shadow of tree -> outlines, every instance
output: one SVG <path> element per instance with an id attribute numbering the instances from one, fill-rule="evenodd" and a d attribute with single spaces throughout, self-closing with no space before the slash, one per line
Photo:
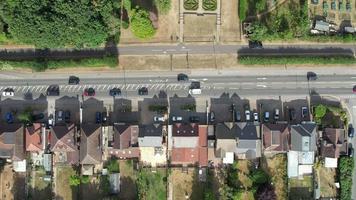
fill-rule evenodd
<path id="1" fill-rule="evenodd" d="M 24 173 L 14 173 L 14 178 L 13 176 L 14 181 L 13 185 L 11 189 L 11 191 L 13 195 L 15 200 L 21 200 L 26 199 L 26 195 L 24 191 L 25 191 L 26 184 L 26 180 L 25 175 Z M 6 197 L 5 198 L 6 200 Z"/>

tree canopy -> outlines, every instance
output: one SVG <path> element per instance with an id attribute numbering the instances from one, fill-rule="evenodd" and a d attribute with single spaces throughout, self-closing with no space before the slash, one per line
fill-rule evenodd
<path id="1" fill-rule="evenodd" d="M 155 30 L 153 26 L 152 22 L 149 17 L 149 13 L 146 11 L 142 9 L 138 8 L 131 10 L 131 20 L 130 18 L 131 23 L 130 25 L 132 33 L 137 37 L 142 39 L 146 39 L 150 38 L 155 34 Z"/>
<path id="2" fill-rule="evenodd" d="M 167 14 L 171 8 L 171 0 L 154 0 L 154 2 L 160 13 L 165 14 Z"/>
<path id="3" fill-rule="evenodd" d="M 77 47 L 96 47 L 106 42 L 109 37 L 116 36 L 119 32 L 119 10 L 120 2 L 112 0 L 99 0 L 95 1 L 85 0 L 75 0 L 71 1 L 61 0 L 52 1 L 44 0 L 5 0 L 0 3 L 2 8 L 0 12 L 1 17 L 8 26 L 8 33 L 13 38 L 22 43 L 33 45 L 40 48 L 66 47 L 70 46 Z"/>

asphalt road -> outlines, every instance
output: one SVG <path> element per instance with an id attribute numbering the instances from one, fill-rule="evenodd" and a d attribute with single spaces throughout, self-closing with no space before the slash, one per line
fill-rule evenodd
<path id="1" fill-rule="evenodd" d="M 184 45 L 180 44 L 168 45 L 151 45 L 129 46 L 122 46 L 101 48 L 83 49 L 79 50 L 67 48 L 68 49 L 62 49 L 40 50 L 32 48 L 21 48 L 23 49 L 14 48 L 8 49 L 4 48 L 0 48 L 0 59 L 30 59 L 37 58 L 60 59 L 95 57 L 101 57 L 110 53 L 114 55 L 156 55 L 179 54 L 234 54 L 238 53 L 240 55 L 355 55 L 356 50 L 356 46 L 352 44 L 312 44 L 308 45 L 304 44 L 291 44 L 269 45 L 264 45 L 264 49 L 249 49 L 247 45 L 243 44 L 237 45 L 228 45 L 216 44 L 210 43 L 212 44 L 206 44 Z"/>
<path id="2" fill-rule="evenodd" d="M 84 89 L 92 86 L 96 91 L 96 96 L 109 96 L 108 92 L 111 88 L 116 87 L 121 88 L 123 97 L 138 97 L 138 89 L 142 87 L 147 87 L 149 91 L 149 97 L 162 91 L 166 92 L 170 96 L 176 94 L 179 96 L 187 96 L 191 81 L 199 81 L 201 84 L 202 94 L 196 96 L 209 97 L 220 96 L 223 92 L 234 93 L 242 96 L 299 95 L 308 95 L 309 92 L 317 94 L 344 96 L 342 97 L 353 96 L 352 89 L 356 82 L 356 76 L 351 75 L 319 75 L 318 80 L 308 82 L 305 75 L 275 76 L 222 76 L 218 75 L 206 76 L 193 75 L 189 77 L 190 81 L 184 82 L 178 82 L 175 76 L 137 77 L 130 76 L 125 78 L 121 76 L 116 78 L 108 77 L 94 77 L 96 76 L 82 78 L 80 85 L 68 85 L 68 78 L 40 79 L 33 78 L 23 79 L 9 79 L 0 81 L 0 90 L 10 87 L 14 89 L 16 96 L 20 96 L 29 91 L 35 96 L 46 92 L 47 87 L 52 84 L 59 84 L 61 95 L 81 95 Z"/>

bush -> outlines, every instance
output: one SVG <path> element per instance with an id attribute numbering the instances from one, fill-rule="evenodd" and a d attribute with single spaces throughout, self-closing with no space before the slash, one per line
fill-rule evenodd
<path id="1" fill-rule="evenodd" d="M 85 175 L 84 175 L 82 176 L 81 177 L 81 183 L 83 184 L 87 184 L 91 181 L 90 180 L 89 176 Z"/>
<path id="2" fill-rule="evenodd" d="M 152 22 L 149 17 L 149 13 L 147 11 L 140 9 L 137 7 L 136 9 L 132 10 L 131 19 L 130 18 L 131 24 L 131 30 L 133 34 L 137 37 L 141 39 L 148 39 L 154 36 L 155 32 Z"/>
<path id="3" fill-rule="evenodd" d="M 277 65 L 296 64 L 294 65 L 303 64 L 321 64 L 325 65 L 338 64 L 356 64 L 356 59 L 352 57 L 348 56 L 327 56 L 329 57 L 317 56 L 313 57 L 309 56 L 239 56 L 238 61 L 240 64 L 249 65 Z"/>
<path id="4" fill-rule="evenodd" d="M 149 105 L 149 110 L 153 112 L 163 113 L 167 111 L 168 109 L 168 107 L 163 105 Z"/>
<path id="5" fill-rule="evenodd" d="M 76 186 L 80 185 L 81 180 L 79 176 L 77 175 L 71 175 L 69 181 L 70 186 Z"/>
<path id="6" fill-rule="evenodd" d="M 171 0 L 154 0 L 154 2 L 158 9 L 161 14 L 167 14 L 171 8 Z"/>
<path id="7" fill-rule="evenodd" d="M 122 21 L 122 28 L 124 29 L 128 29 L 129 27 L 129 23 L 125 21 Z"/>
<path id="8" fill-rule="evenodd" d="M 215 0 L 203 0 L 203 9 L 209 11 L 215 11 L 217 8 L 217 1 Z"/>
<path id="9" fill-rule="evenodd" d="M 352 178 L 354 167 L 354 161 L 352 157 L 340 157 L 339 162 L 339 167 L 338 167 L 340 178 L 339 176 L 340 184 L 340 199 L 347 200 L 351 200 L 352 184 Z"/>
<path id="10" fill-rule="evenodd" d="M 248 0 L 239 0 L 239 14 L 238 12 L 240 20 L 242 23 L 246 18 L 247 13 L 248 9 Z"/>
<path id="11" fill-rule="evenodd" d="M 196 105 L 194 104 L 186 104 L 181 106 L 181 110 L 190 111 L 194 111 L 192 112 L 196 111 Z"/>
<path id="12" fill-rule="evenodd" d="M 315 118 L 320 119 L 322 119 L 325 115 L 327 111 L 327 107 L 321 104 L 319 104 L 315 109 L 314 115 L 315 113 Z"/>
<path id="13" fill-rule="evenodd" d="M 106 163 L 106 167 L 107 167 L 109 172 L 112 173 L 119 173 L 120 171 L 120 169 L 118 161 L 116 158 L 112 158 Z"/>
<path id="14" fill-rule="evenodd" d="M 199 4 L 198 0 L 184 0 L 184 9 L 189 10 L 197 10 L 199 5 Z"/>

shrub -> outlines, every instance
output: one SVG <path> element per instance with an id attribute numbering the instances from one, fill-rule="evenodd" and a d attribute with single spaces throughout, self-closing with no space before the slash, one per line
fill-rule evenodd
<path id="1" fill-rule="evenodd" d="M 161 105 L 149 105 L 149 110 L 153 112 L 163 113 L 167 111 L 168 110 L 167 106 Z"/>
<path id="2" fill-rule="evenodd" d="M 327 107 L 321 104 L 319 104 L 315 109 L 315 117 L 319 119 L 322 119 L 325 115 L 327 111 Z"/>
<path id="3" fill-rule="evenodd" d="M 196 111 L 196 105 L 194 104 L 186 104 L 181 106 L 181 110 L 190 111 Z"/>
<path id="4" fill-rule="evenodd" d="M 122 28 L 124 29 L 128 29 L 129 27 L 129 23 L 125 21 L 122 21 Z"/>
<path id="5" fill-rule="evenodd" d="M 340 176 L 339 178 L 340 182 L 340 199 L 347 200 L 351 200 L 352 181 L 352 177 L 354 168 L 354 161 L 352 157 L 341 157 L 339 161 L 339 166 L 338 168 Z"/>
<path id="6" fill-rule="evenodd" d="M 313 56 L 315 57 L 309 56 L 239 56 L 238 61 L 240 64 L 249 65 L 277 65 L 296 64 L 294 65 L 303 64 L 323 64 L 327 65 L 336 64 L 356 64 L 356 59 L 352 57 L 348 56 L 330 56 L 326 57 L 320 56 Z"/>
<path id="7" fill-rule="evenodd" d="M 89 176 L 85 175 L 81 176 L 81 183 L 86 184 L 90 182 L 90 180 Z"/>
<path id="8" fill-rule="evenodd" d="M 70 186 L 76 186 L 80 185 L 81 180 L 79 176 L 77 175 L 71 175 L 69 181 Z"/>
<path id="9" fill-rule="evenodd" d="M 246 18 L 247 13 L 248 9 L 248 1 L 246 0 L 239 0 L 239 14 L 238 12 L 240 20 L 242 23 Z"/>
<path id="10" fill-rule="evenodd" d="M 186 10 L 197 10 L 199 5 L 199 4 L 198 0 L 184 0 L 184 5 L 183 5 Z"/>
<path id="11" fill-rule="evenodd" d="M 154 0 L 154 2 L 158 9 L 161 14 L 167 14 L 171 8 L 171 0 Z"/>
<path id="12" fill-rule="evenodd" d="M 119 173 L 120 171 L 119 163 L 118 162 L 116 158 L 112 158 L 106 163 L 106 167 L 107 167 L 109 172 L 112 173 Z"/>
<path id="13" fill-rule="evenodd" d="M 209 11 L 215 11 L 217 8 L 217 1 L 215 0 L 203 0 L 203 9 Z"/>
<path id="14" fill-rule="evenodd" d="M 131 30 L 133 34 L 137 37 L 141 39 L 148 39 L 154 36 L 155 32 L 152 22 L 149 17 L 149 13 L 147 11 L 140 9 L 137 7 L 136 9 L 132 10 L 131 19 L 130 18 L 131 24 Z"/>

